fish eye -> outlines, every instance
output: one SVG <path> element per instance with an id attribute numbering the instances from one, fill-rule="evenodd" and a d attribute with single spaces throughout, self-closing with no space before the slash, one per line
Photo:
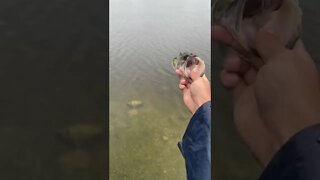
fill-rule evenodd
<path id="1" fill-rule="evenodd" d="M 183 58 L 183 60 L 187 60 L 188 56 L 189 55 L 184 55 Z"/>

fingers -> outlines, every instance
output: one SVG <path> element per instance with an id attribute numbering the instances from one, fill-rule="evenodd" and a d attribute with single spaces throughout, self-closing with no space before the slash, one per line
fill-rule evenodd
<path id="1" fill-rule="evenodd" d="M 182 76 L 182 71 L 178 69 L 174 72 L 177 74 L 177 75 L 181 77 L 179 84 L 179 89 L 182 90 L 186 88 L 186 81 Z"/>
<path id="2" fill-rule="evenodd" d="M 256 41 L 256 47 L 259 54 L 262 58 L 263 59 L 267 62 L 273 59 L 272 57 L 274 57 L 277 55 L 287 51 L 286 47 L 281 43 L 281 41 L 271 34 L 267 32 L 263 31 L 259 31 L 257 34 Z"/>
<path id="3" fill-rule="evenodd" d="M 249 87 L 248 86 L 240 76 L 236 73 L 228 72 L 224 70 L 224 71 L 221 72 L 221 79 L 223 86 L 231 91 L 234 97 L 235 101 L 241 96 L 241 94 L 245 88 Z"/>
<path id="4" fill-rule="evenodd" d="M 183 74 L 181 70 L 177 69 L 176 69 L 175 73 L 180 76 L 184 75 Z"/>
<path id="5" fill-rule="evenodd" d="M 231 90 L 235 88 L 238 84 L 240 82 L 240 78 L 238 74 L 236 73 L 229 72 L 225 70 L 224 69 L 221 73 L 221 81 L 223 85 L 226 89 L 230 89 Z"/>
<path id="6" fill-rule="evenodd" d="M 183 78 L 181 78 L 179 83 L 183 85 L 186 85 L 187 83 L 187 81 Z"/>
<path id="7" fill-rule="evenodd" d="M 211 35 L 212 33 L 212 38 L 216 41 L 230 47 L 240 53 L 245 54 L 246 54 L 246 51 L 239 42 L 240 41 L 235 40 L 230 32 L 223 27 L 223 26 L 216 25 L 212 27 Z"/>
<path id="8" fill-rule="evenodd" d="M 181 78 L 179 84 L 179 88 L 180 90 L 184 90 L 187 86 L 187 81 L 183 78 Z"/>
<path id="9" fill-rule="evenodd" d="M 212 32 L 211 30 L 212 37 L 214 40 L 220 43 L 227 44 L 225 45 L 230 45 L 234 44 L 232 35 L 223 27 L 218 25 L 216 25 L 212 27 Z"/>
<path id="10" fill-rule="evenodd" d="M 224 63 L 224 72 L 222 72 L 221 77 L 222 82 L 225 87 L 229 89 L 230 88 L 234 88 L 237 83 L 233 82 L 237 79 L 242 78 L 246 84 L 250 85 L 251 84 L 255 82 L 255 79 L 257 72 L 254 67 L 250 65 L 247 61 L 242 60 L 236 52 L 232 51 L 227 55 L 227 57 Z M 236 79 L 235 75 L 239 76 Z M 227 77 L 224 76 L 227 75 Z"/>
<path id="11" fill-rule="evenodd" d="M 185 85 L 179 84 L 179 89 L 181 90 L 183 90 L 187 87 Z"/>
<path id="12" fill-rule="evenodd" d="M 243 60 L 239 57 L 238 53 L 234 52 L 235 51 L 230 51 L 230 52 L 227 56 L 224 63 L 224 67 L 226 71 L 232 72 L 236 72 L 240 74 L 243 74 L 249 70 L 250 66 L 247 62 Z"/>
<path id="13" fill-rule="evenodd" d="M 233 36 L 222 26 L 217 25 L 212 27 L 212 38 L 216 41 L 223 44 L 233 47 L 237 47 L 238 46 L 238 42 L 234 40 Z"/>

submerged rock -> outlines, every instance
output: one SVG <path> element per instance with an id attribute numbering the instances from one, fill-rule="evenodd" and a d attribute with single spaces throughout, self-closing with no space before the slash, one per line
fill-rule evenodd
<path id="1" fill-rule="evenodd" d="M 143 105 L 142 101 L 138 100 L 132 100 L 128 102 L 127 105 L 128 107 L 133 108 L 138 108 L 143 107 Z"/>
<path id="2" fill-rule="evenodd" d="M 98 143 L 102 142 L 105 136 L 104 132 L 103 127 L 102 127 L 98 125 L 88 124 L 76 124 L 62 129 L 57 133 L 58 135 L 59 140 L 69 145 L 76 146 L 76 147 L 83 146 L 91 146 Z"/>
<path id="3" fill-rule="evenodd" d="M 162 139 L 166 141 L 166 140 L 170 139 L 166 136 L 162 136 Z"/>

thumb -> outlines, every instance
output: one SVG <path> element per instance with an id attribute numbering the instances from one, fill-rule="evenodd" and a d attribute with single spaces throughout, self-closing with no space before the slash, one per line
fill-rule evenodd
<path id="1" fill-rule="evenodd" d="M 288 50 L 286 48 L 279 39 L 272 34 L 268 32 L 261 30 L 257 33 L 256 40 L 256 48 L 260 56 L 267 62 L 273 59 L 272 57 L 273 57 L 286 51 Z"/>
<path id="2" fill-rule="evenodd" d="M 308 58 L 304 58 L 305 60 L 308 59 L 312 59 L 309 54 L 305 48 L 305 47 L 301 39 L 299 39 L 296 43 L 294 47 L 293 48 L 294 52 L 295 50 L 296 52 L 304 57 L 310 57 Z"/>
<path id="3" fill-rule="evenodd" d="M 202 76 L 202 78 L 203 78 L 207 80 L 208 80 L 208 79 L 204 73 Z"/>
<path id="4" fill-rule="evenodd" d="M 199 73 L 200 72 L 193 69 L 190 74 L 190 79 L 191 77 L 192 81 L 194 81 L 200 77 L 201 77 L 201 74 Z"/>

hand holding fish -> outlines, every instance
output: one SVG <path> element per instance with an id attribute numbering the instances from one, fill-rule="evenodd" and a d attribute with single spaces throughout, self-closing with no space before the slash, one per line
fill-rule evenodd
<path id="1" fill-rule="evenodd" d="M 265 63 L 256 52 L 255 38 L 258 31 L 263 30 L 272 34 L 278 38 L 288 49 L 292 49 L 297 41 L 300 37 L 301 22 L 302 16 L 302 12 L 299 6 L 298 0 L 228 0 L 230 3 L 226 3 L 227 0 L 221 0 L 218 4 L 224 8 L 222 15 L 220 15 L 219 24 L 224 27 L 232 40 L 233 44 L 229 44 L 241 55 L 243 59 L 254 65 L 257 69 Z"/>
<path id="2" fill-rule="evenodd" d="M 314 62 L 304 48 L 302 41 L 298 40 L 292 49 L 288 49 L 281 40 L 264 30 L 260 30 L 257 34 L 255 40 L 257 52 L 265 63 L 264 65 L 257 69 L 242 59 L 238 52 L 231 51 L 225 60 L 225 67 L 221 75 L 221 80 L 224 86 L 231 91 L 234 97 L 234 120 L 238 131 L 244 141 L 248 146 L 260 163 L 264 166 L 270 161 L 273 156 L 286 141 L 296 133 L 308 126 L 319 123 L 320 111 L 320 91 L 319 76 Z M 213 38 L 217 41 L 221 43 L 234 48 L 236 44 L 222 26 L 213 27 Z"/>
<path id="3" fill-rule="evenodd" d="M 181 72 L 180 76 L 181 76 L 187 81 L 191 84 L 192 80 L 190 76 L 191 72 L 193 73 L 197 73 L 198 76 L 202 76 L 204 74 L 205 70 L 205 65 L 204 61 L 195 55 L 191 53 L 183 52 L 185 53 L 180 53 L 179 56 L 175 57 L 172 61 L 172 66 L 174 70 L 179 70 L 179 72 Z"/>
<path id="4" fill-rule="evenodd" d="M 185 104 L 189 110 L 193 115 L 199 107 L 203 104 L 211 100 L 211 96 L 210 83 L 204 73 L 202 76 L 196 71 L 191 71 L 190 73 L 190 77 L 192 81 L 191 83 L 183 76 L 183 72 L 177 68 L 176 73 L 176 74 L 180 76 L 180 80 L 179 87 L 183 94 L 183 99 Z"/>

